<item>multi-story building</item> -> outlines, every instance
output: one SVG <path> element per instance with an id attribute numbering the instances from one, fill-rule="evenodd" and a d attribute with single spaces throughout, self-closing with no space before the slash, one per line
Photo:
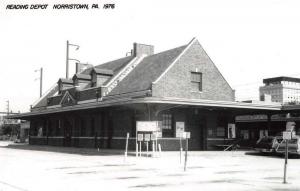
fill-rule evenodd
<path id="1" fill-rule="evenodd" d="M 261 101 L 265 101 L 267 96 L 271 96 L 271 101 L 275 102 L 279 102 L 285 104 L 298 104 L 300 101 L 300 78 L 284 77 L 273 77 L 275 78 L 271 78 L 263 79 L 264 86 L 261 86 L 259 89 L 260 99 Z"/>

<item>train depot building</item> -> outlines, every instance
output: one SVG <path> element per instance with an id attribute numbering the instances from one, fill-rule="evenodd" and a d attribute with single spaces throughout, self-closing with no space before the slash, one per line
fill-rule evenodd
<path id="1" fill-rule="evenodd" d="M 13 117 L 30 121 L 30 144 L 79 147 L 104 148 L 124 149 L 127 132 L 129 136 L 129 149 L 135 149 L 137 133 L 137 122 L 144 121 L 157 122 L 157 129 L 155 133 L 163 150 L 179 150 L 182 131 L 190 132 L 189 149 L 194 150 L 215 150 L 221 145 L 225 145 L 235 141 L 240 137 L 240 132 L 235 120 L 237 115 L 269 114 L 282 113 L 282 106 L 277 103 L 252 103 L 236 102 L 234 92 L 197 40 L 195 38 L 186 45 L 158 53 L 154 53 L 154 46 L 134 43 L 131 56 L 122 58 L 95 66 L 76 74 L 70 79 L 59 79 L 56 86 L 42 96 L 33 106 L 30 112 L 17 115 Z M 150 132 L 139 132 L 145 135 Z M 264 128 L 268 128 L 268 124 Z"/>

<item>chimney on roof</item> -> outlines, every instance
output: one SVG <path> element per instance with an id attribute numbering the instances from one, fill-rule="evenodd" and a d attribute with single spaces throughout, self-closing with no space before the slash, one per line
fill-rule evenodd
<path id="1" fill-rule="evenodd" d="M 150 55 L 154 54 L 154 46 L 152 45 L 148 45 L 144 44 L 134 43 L 133 46 L 133 56 L 139 56 L 143 54 Z"/>

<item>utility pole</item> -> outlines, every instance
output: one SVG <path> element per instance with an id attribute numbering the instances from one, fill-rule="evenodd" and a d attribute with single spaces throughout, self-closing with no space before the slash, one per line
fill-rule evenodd
<path id="1" fill-rule="evenodd" d="M 39 70 L 35 70 L 35 72 L 40 72 L 40 77 L 35 79 L 35 80 L 39 79 L 40 81 L 40 97 L 42 97 L 42 91 L 43 77 L 43 69 L 42 66 Z"/>
<path id="2" fill-rule="evenodd" d="M 9 100 L 5 101 L 7 102 L 7 115 L 9 115 L 10 108 L 9 104 Z"/>
<path id="3" fill-rule="evenodd" d="M 40 97 L 42 97 L 42 89 L 43 75 L 43 69 L 41 66 L 40 71 Z"/>
<path id="4" fill-rule="evenodd" d="M 69 41 L 67 40 L 66 55 L 66 79 L 70 78 L 69 77 L 69 73 L 68 75 L 69 71 Z"/>
<path id="5" fill-rule="evenodd" d="M 69 43 L 68 39 L 67 41 L 66 48 L 66 79 L 70 78 L 69 77 L 69 60 L 74 60 L 78 62 L 80 62 L 79 60 L 75 59 L 69 58 L 69 46 L 74 46 L 77 48 L 74 50 L 78 50 L 80 46 L 78 45 Z"/>

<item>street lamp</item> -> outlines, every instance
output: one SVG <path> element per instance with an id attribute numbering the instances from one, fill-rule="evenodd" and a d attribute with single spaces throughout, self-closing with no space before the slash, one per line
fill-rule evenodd
<path id="1" fill-rule="evenodd" d="M 74 50 L 77 50 L 81 47 L 78 45 L 69 43 L 68 39 L 67 41 L 66 56 L 66 79 L 70 78 L 69 77 L 69 60 L 74 60 L 78 62 L 80 62 L 79 60 L 71 58 L 69 58 L 69 46 L 73 46 L 77 48 Z"/>
<path id="2" fill-rule="evenodd" d="M 34 80 L 40 79 L 40 97 L 42 97 L 42 88 L 43 74 L 43 70 L 42 66 L 39 70 L 35 70 L 35 72 L 40 72 L 40 77 Z"/>

